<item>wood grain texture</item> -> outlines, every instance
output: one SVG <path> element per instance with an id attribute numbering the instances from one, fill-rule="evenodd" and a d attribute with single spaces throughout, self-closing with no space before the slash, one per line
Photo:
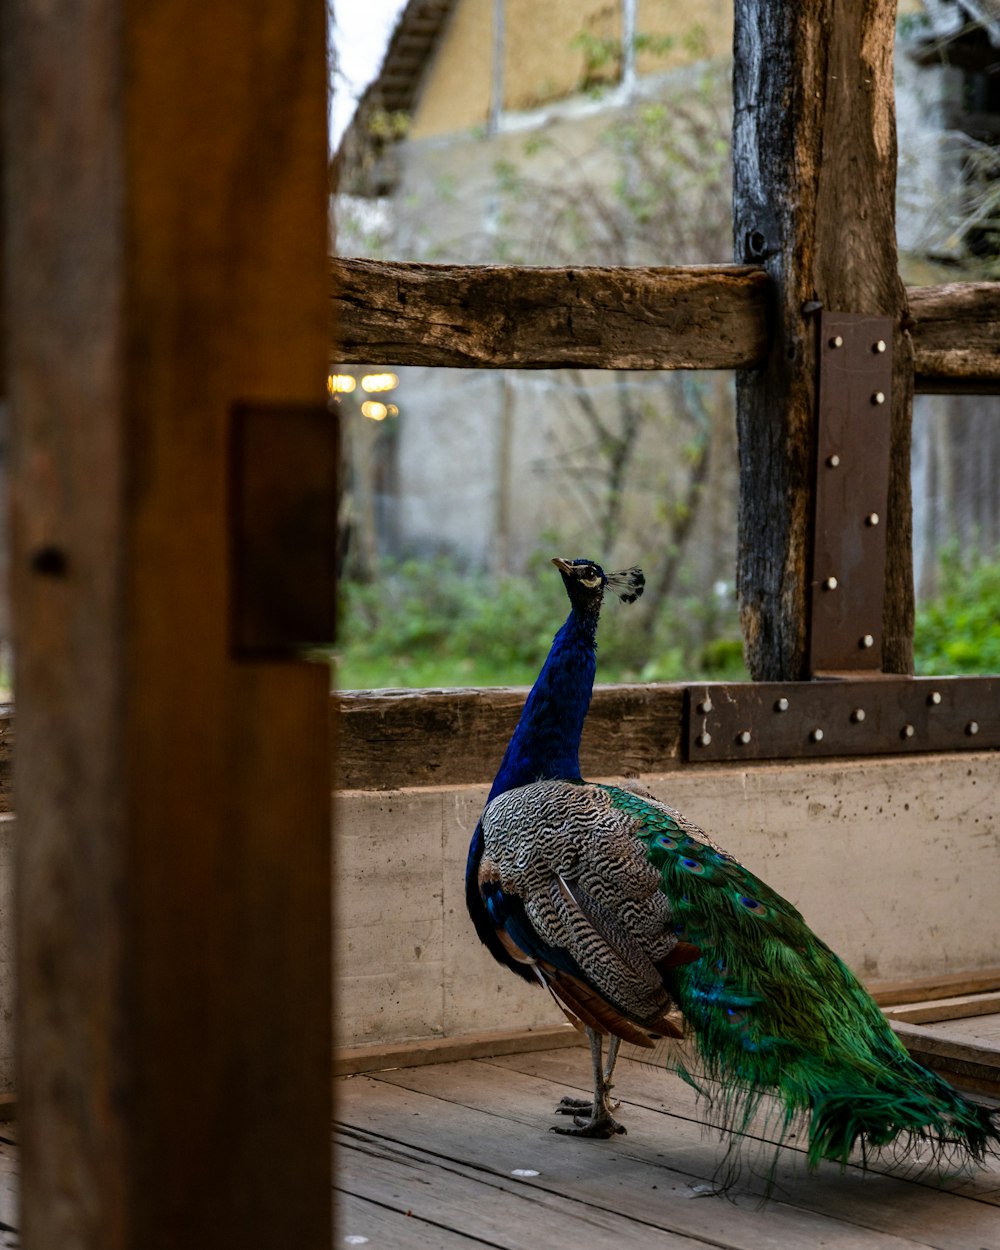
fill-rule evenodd
<path id="1" fill-rule="evenodd" d="M 918 391 L 936 393 L 959 391 L 970 393 L 996 393 L 1000 388 L 1000 281 L 950 284 L 908 290 L 910 316 L 914 324 L 910 330 L 914 346 L 915 385 Z"/>
<path id="2" fill-rule="evenodd" d="M 912 387 L 911 344 L 901 327 L 907 303 L 896 263 L 894 206 L 896 147 L 892 76 L 895 0 L 853 0 L 802 5 L 793 0 L 738 0 L 735 11 L 734 132 L 734 223 L 737 260 L 763 263 L 774 285 L 768 361 L 761 370 L 740 372 L 737 385 L 741 472 L 742 476 L 737 575 L 750 670 L 757 679 L 793 679 L 805 677 L 816 396 L 816 321 L 803 310 L 810 300 L 831 310 L 890 315 L 895 321 L 892 443 L 883 668 L 909 672 L 913 616 L 909 486 L 909 418 Z"/>
<path id="3" fill-rule="evenodd" d="M 975 1041 L 960 1033 L 950 1031 L 947 1024 L 938 1025 L 909 1023 L 890 1021 L 893 1031 L 914 1058 L 923 1065 L 941 1074 L 961 1089 L 988 1094 L 993 1098 L 1000 1098 L 1000 1048 L 994 1045 Z"/>
<path id="4" fill-rule="evenodd" d="M 930 1245 L 946 1250 L 978 1250 L 992 1243 L 996 1219 L 997 1164 L 961 1184 L 947 1184 L 929 1172 L 892 1176 L 893 1160 L 869 1157 L 869 1176 L 862 1177 L 858 1157 L 839 1173 L 832 1164 L 811 1175 L 803 1164 L 801 1135 L 790 1141 L 775 1160 L 767 1125 L 768 1103 L 744 1135 L 751 1158 L 729 1196 L 713 1193 L 712 1180 L 727 1143 L 704 1127 L 706 1112 L 680 1078 L 646 1063 L 619 1063 L 614 1091 L 629 1131 L 597 1152 L 549 1133 L 553 1107 L 563 1095 L 577 1095 L 588 1087 L 588 1053 L 569 1050 L 414 1069 L 344 1081 L 340 1143 L 345 1152 L 344 1190 L 381 1202 L 386 1210 L 411 1213 L 415 1225 L 426 1219 L 502 1248 L 534 1244 L 584 1244 L 606 1250 L 625 1245 L 657 1250 L 683 1238 L 731 1250 L 795 1250 L 814 1245 L 839 1250 L 912 1250 Z M 776 1182 L 776 1194 L 768 1204 L 757 1201 L 768 1176 Z M 578 1228 L 566 1200 L 585 1208 L 588 1223 Z M 477 1200 L 465 1187 L 471 1181 L 483 1187 Z M 427 1174 L 436 1163 L 444 1174 L 437 1181 Z M 523 1178 L 514 1170 L 526 1168 L 538 1174 Z"/>
<path id="5" fill-rule="evenodd" d="M 338 327 L 337 360 L 343 362 L 501 368 L 555 368 L 567 366 L 625 369 L 726 369 L 754 365 L 763 355 L 766 337 L 765 274 L 755 266 L 663 268 L 533 268 L 510 266 L 455 266 L 344 259 L 332 263 L 331 283 Z"/>
<path id="6" fill-rule="evenodd" d="M 573 365 L 597 368 L 690 369 L 750 368 L 765 363 L 768 351 L 768 312 L 770 281 L 764 267 L 730 265 L 640 269 L 450 266 L 344 258 L 331 262 L 332 299 L 341 338 L 335 354 L 342 363 L 485 368 L 537 368 Z M 1000 282 L 907 288 L 911 317 L 906 323 L 913 342 L 916 391 L 936 393 L 958 389 L 992 394 L 1000 385 Z M 847 304 L 838 311 L 857 311 Z"/>
<path id="7" fill-rule="evenodd" d="M 340 723 L 336 784 L 343 789 L 390 789 L 400 787 L 478 783 L 493 779 L 526 697 L 527 688 L 488 688 L 456 690 L 344 692 L 334 697 Z M 670 768 L 680 761 L 683 688 L 657 685 L 596 686 L 582 741 L 581 764 L 585 776 L 631 775 Z"/>
<path id="8" fill-rule="evenodd" d="M 983 1015 L 1000 1016 L 1000 993 L 967 994 L 923 1003 L 886 1007 L 886 1016 L 903 1023 L 924 1024 L 933 1022 L 967 1020 Z"/>
<path id="9" fill-rule="evenodd" d="M 944 976 L 920 978 L 913 980 L 869 984 L 868 988 L 877 1002 L 884 1008 L 944 999 L 957 996 L 981 996 L 1000 990 L 1000 968 L 990 968 L 974 972 L 950 974 Z"/>
<path id="10" fill-rule="evenodd" d="M 33 3 L 4 7 L 5 105 L 7 128 L 14 597 L 18 662 L 19 1032 L 25 1246 L 112 1250 L 329 1245 L 330 931 L 328 688 L 322 666 L 239 664 L 228 653 L 227 427 L 235 401 L 322 403 L 328 341 L 324 6 L 304 0 L 132 3 L 90 0 L 71 7 Z M 197 1109 L 195 1132 L 176 1111 L 179 1089 Z"/>

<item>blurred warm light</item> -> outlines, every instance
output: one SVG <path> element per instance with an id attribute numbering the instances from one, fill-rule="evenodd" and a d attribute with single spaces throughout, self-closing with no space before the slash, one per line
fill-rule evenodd
<path id="1" fill-rule="evenodd" d="M 398 407 L 394 404 L 387 404 L 387 412 L 388 416 L 392 417 L 397 416 L 399 411 Z"/>
<path id="2" fill-rule="evenodd" d="M 361 404 L 361 410 L 363 415 L 368 418 L 375 421 L 382 421 L 390 414 L 387 405 L 378 401 L 368 400 Z"/>
<path id="3" fill-rule="evenodd" d="M 393 373 L 388 372 L 384 373 L 364 375 L 361 380 L 361 386 L 367 393 L 388 391 L 398 387 L 399 378 Z"/>
<path id="4" fill-rule="evenodd" d="M 327 382 L 327 389 L 329 394 L 352 393 L 356 387 L 356 380 L 352 375 L 338 374 L 328 375 Z"/>

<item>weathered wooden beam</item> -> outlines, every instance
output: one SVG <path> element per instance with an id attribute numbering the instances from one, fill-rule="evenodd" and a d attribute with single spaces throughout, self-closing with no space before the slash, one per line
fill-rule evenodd
<path id="1" fill-rule="evenodd" d="M 912 352 L 909 336 L 902 330 L 907 298 L 898 273 L 895 240 L 895 129 L 892 68 L 896 0 L 737 0 L 735 9 L 734 132 L 734 223 L 737 259 L 763 264 L 774 283 L 772 333 L 765 367 L 740 373 L 737 385 L 741 475 L 738 583 L 749 668 L 756 679 L 792 679 L 806 676 L 817 383 L 817 322 L 807 311 L 813 301 L 830 310 L 890 316 L 895 324 L 886 580 L 882 664 L 887 671 L 907 672 L 911 668 L 913 607 L 909 465 Z"/>
<path id="2" fill-rule="evenodd" d="M 770 283 L 764 267 L 731 265 L 640 269 L 443 266 L 344 258 L 331 263 L 331 285 L 338 326 L 337 362 L 475 368 L 584 366 L 593 368 L 686 369 L 752 368 L 764 363 L 767 352 L 767 308 Z M 908 288 L 917 391 L 934 393 L 955 390 L 990 393 L 1000 390 L 1000 282 Z"/>
<path id="3" fill-rule="evenodd" d="M 915 389 L 925 393 L 1000 393 L 1000 282 L 959 283 L 908 289 L 910 329 L 914 347 Z"/>
<path id="4" fill-rule="evenodd" d="M 3 5 L 9 396 L 12 421 L 12 557 L 18 705 L 18 1044 L 24 1250 L 70 1245 L 85 1250 L 330 1245 L 330 891 L 328 673 L 321 665 L 238 662 L 229 650 L 228 424 L 236 401 L 323 403 L 328 334 L 324 5 L 308 0 L 132 3 L 128 0 L 87 0 L 75 5 Z M 193 1121 L 178 1113 L 178 1090 L 193 1109 Z"/>
<path id="5" fill-rule="evenodd" d="M 335 694 L 339 722 L 337 786 L 344 789 L 387 789 L 416 786 L 484 783 L 492 779 L 524 703 L 527 688 L 488 688 L 482 689 L 423 691 L 380 691 Z M 582 742 L 581 765 L 585 777 L 619 776 L 661 771 L 677 766 L 680 761 L 684 687 L 648 685 L 596 686 Z"/>
<path id="6" fill-rule="evenodd" d="M 766 343 L 766 274 L 757 266 L 713 266 L 678 268 L 534 268 L 510 266 L 453 266 L 343 259 L 331 265 L 331 283 L 338 328 L 338 362 L 482 368 L 725 369 L 751 367 L 763 357 Z"/>

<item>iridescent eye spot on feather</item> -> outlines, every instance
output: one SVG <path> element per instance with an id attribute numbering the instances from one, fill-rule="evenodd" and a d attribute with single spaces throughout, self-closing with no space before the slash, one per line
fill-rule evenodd
<path id="1" fill-rule="evenodd" d="M 767 908 L 760 902 L 748 896 L 740 895 L 739 900 L 740 904 L 746 909 L 756 915 L 763 915 L 767 914 Z"/>
<path id="2" fill-rule="evenodd" d="M 702 875 L 705 871 L 705 866 L 698 861 L 690 858 L 685 858 L 680 861 L 683 868 L 695 875 Z"/>
<path id="3" fill-rule="evenodd" d="M 675 850 L 678 845 L 677 839 L 665 834 L 659 834 L 653 840 L 653 845 L 664 850 Z"/>

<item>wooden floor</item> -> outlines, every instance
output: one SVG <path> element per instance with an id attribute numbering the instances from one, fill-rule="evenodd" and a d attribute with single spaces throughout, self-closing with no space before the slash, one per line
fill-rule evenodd
<path id="1" fill-rule="evenodd" d="M 372 1250 L 461 1250 L 466 1247 L 651 1250 L 706 1246 L 747 1250 L 856 1250 L 904 1250 L 917 1246 L 956 1250 L 1000 1250 L 1000 1164 L 971 1176 L 886 1175 L 885 1171 L 827 1167 L 809 1175 L 795 1146 L 781 1150 L 774 1196 L 761 1206 L 762 1183 L 748 1170 L 725 1198 L 714 1191 L 712 1180 L 726 1147 L 703 1127 L 692 1091 L 679 1078 L 634 1062 L 619 1064 L 616 1089 L 628 1135 L 608 1142 L 568 1139 L 549 1132 L 553 1107 L 564 1094 L 589 1092 L 589 1052 L 564 1049 L 359 1075 L 338 1080 L 335 1184 L 340 1211 L 334 1245 L 365 1244 Z"/>
<path id="2" fill-rule="evenodd" d="M 556 1050 L 395 1070 L 338 1079 L 334 1183 L 338 1212 L 334 1246 L 365 1245 L 371 1250 L 470 1250 L 474 1247 L 533 1250 L 657 1250 L 702 1247 L 747 1250 L 911 1250 L 916 1246 L 949 1250 L 1000 1250 L 1000 1164 L 971 1176 L 887 1175 L 874 1169 L 825 1167 L 809 1175 L 795 1146 L 782 1150 L 775 1195 L 762 1207 L 762 1182 L 749 1171 L 725 1198 L 714 1192 L 712 1180 L 726 1147 L 702 1125 L 692 1091 L 676 1077 L 633 1061 L 619 1064 L 616 1091 L 629 1135 L 607 1142 L 574 1140 L 550 1133 L 551 1110 L 564 1094 L 588 1091 L 589 1054 L 584 1048 Z M 18 1246 L 16 1126 L 0 1123 L 0 1249 Z"/>

